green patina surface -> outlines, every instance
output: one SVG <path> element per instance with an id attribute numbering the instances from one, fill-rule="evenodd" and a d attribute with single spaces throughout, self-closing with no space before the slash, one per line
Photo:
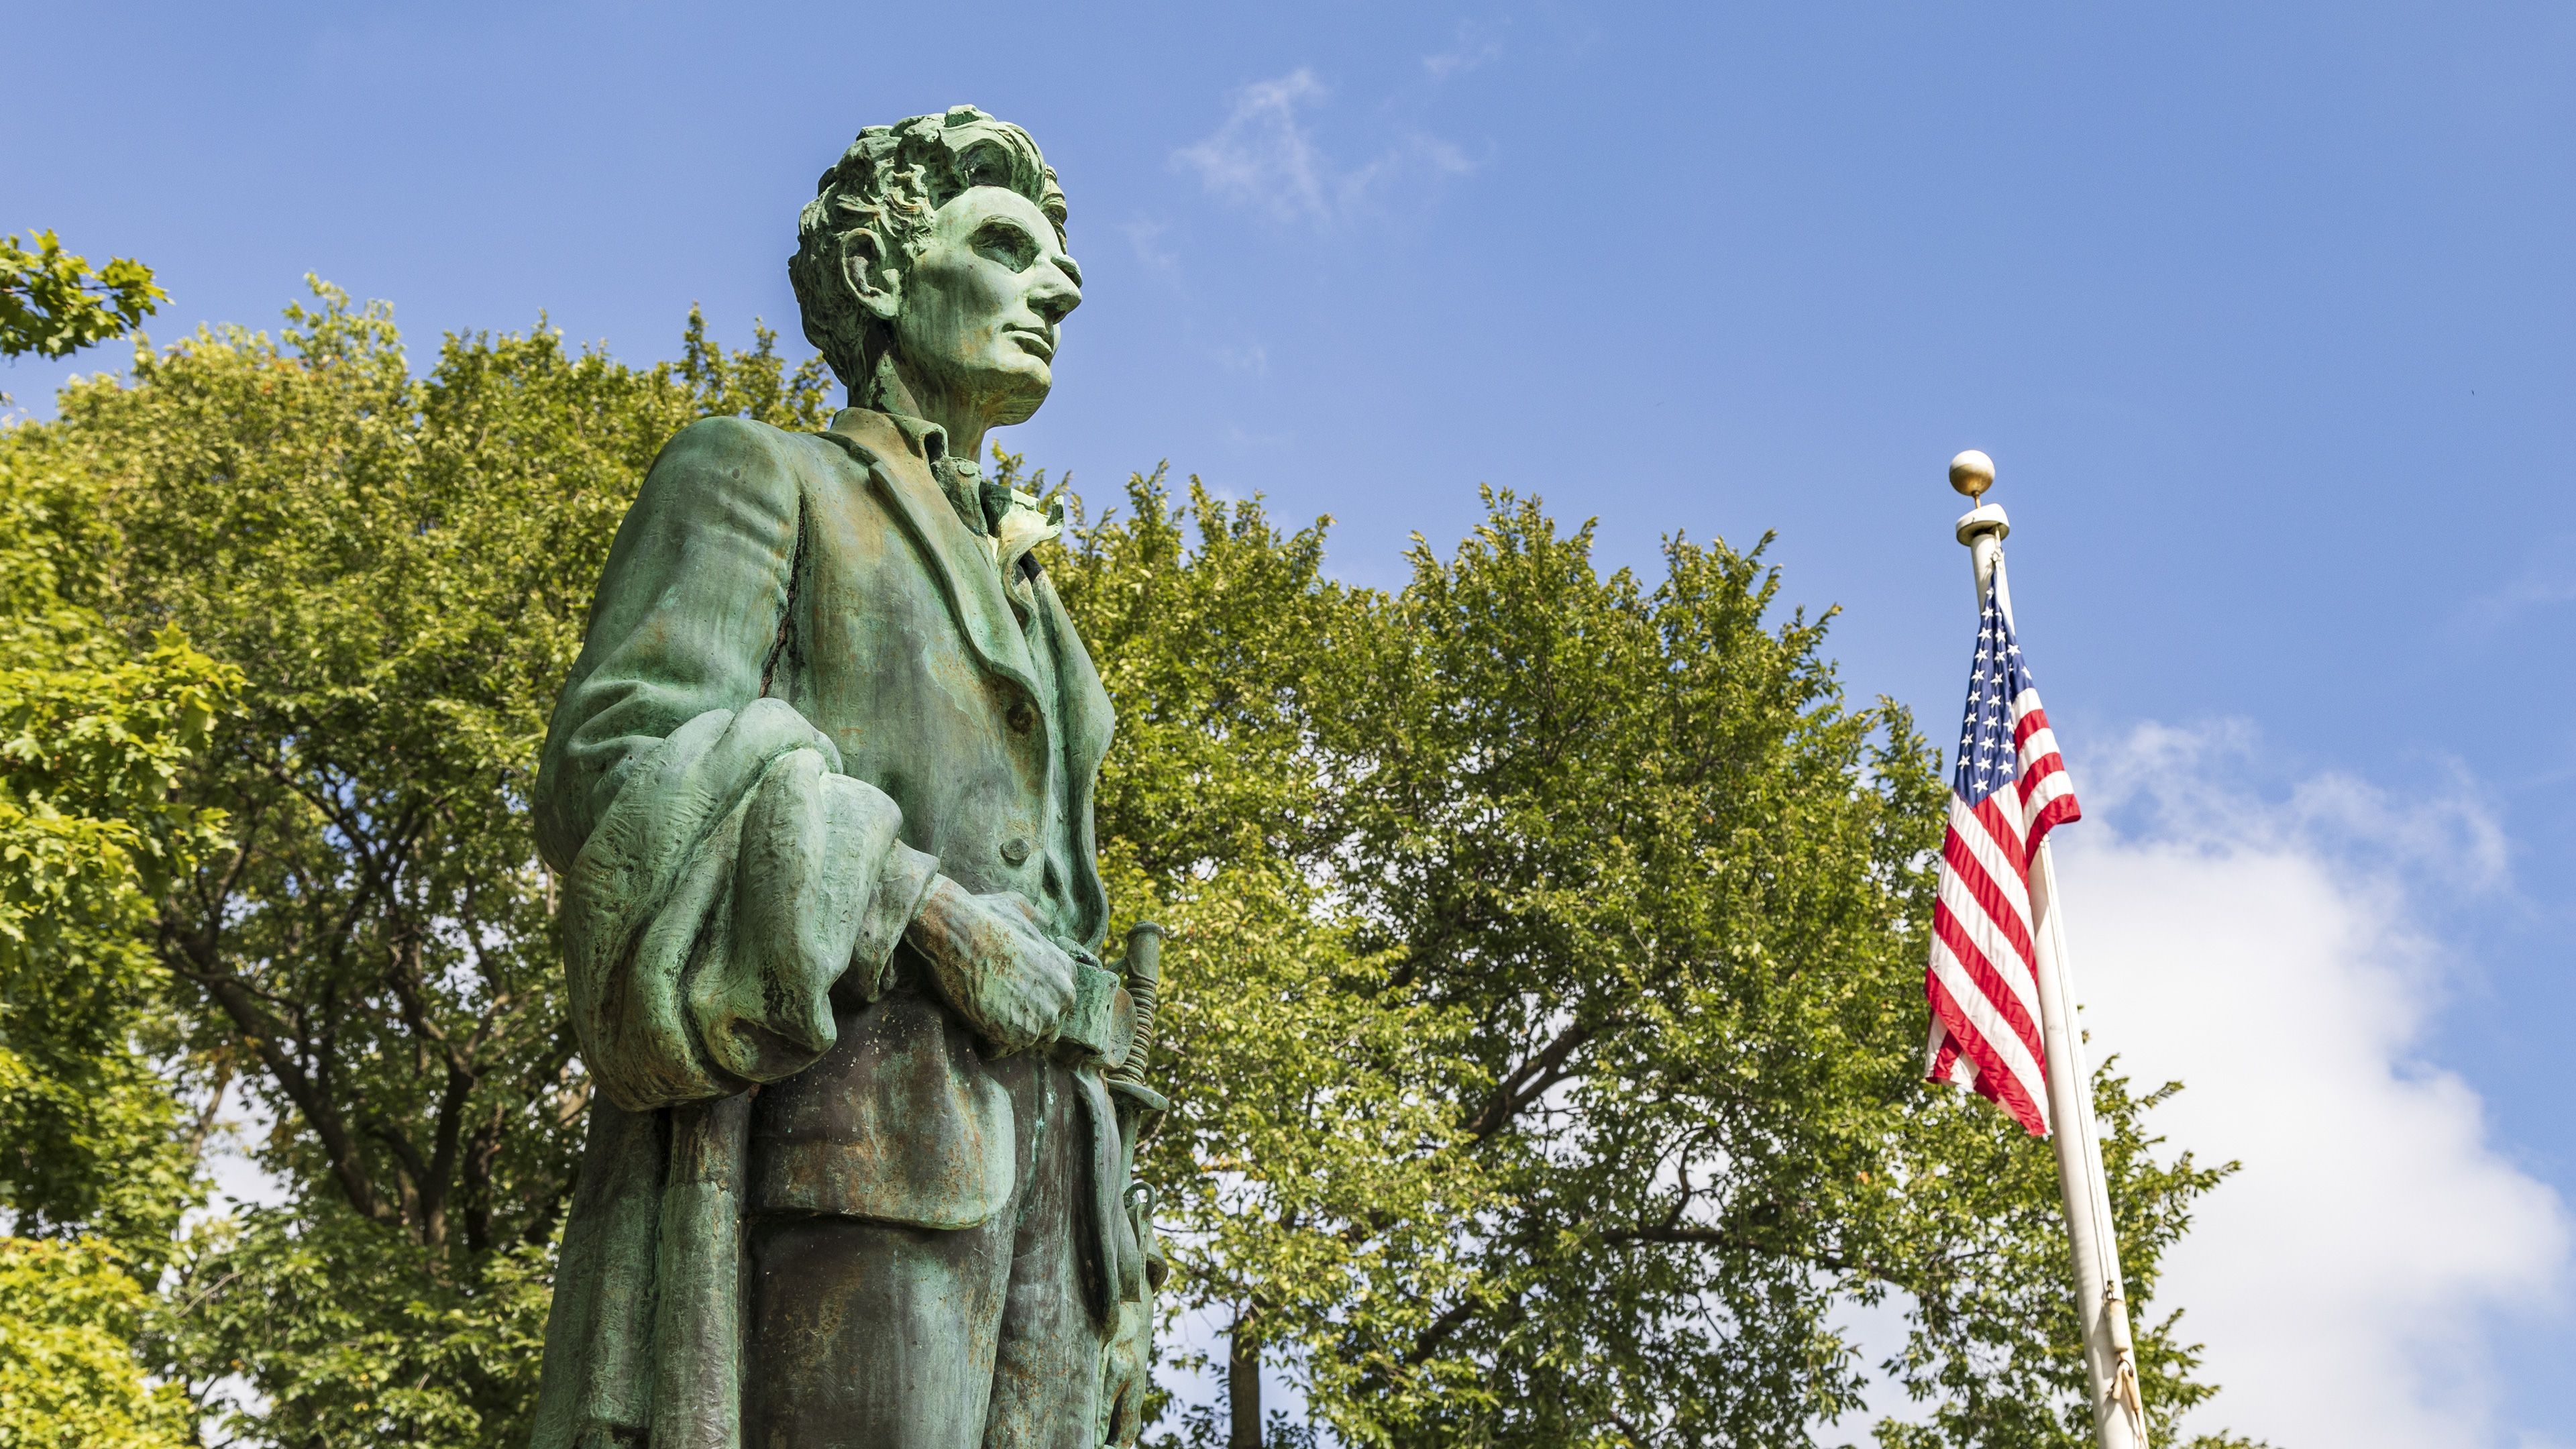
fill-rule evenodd
<path id="1" fill-rule="evenodd" d="M 1130 951 L 1146 1013 L 1099 957 L 1107 915 L 1092 833 L 1092 788 L 1113 724 L 1099 677 L 1031 549 L 1056 531 L 1031 499 L 985 482 L 975 461 L 991 428 L 1025 420 L 1047 396 L 1062 322 L 1081 298 L 1057 182 L 1024 132 L 965 107 L 863 132 L 806 207 L 792 270 L 808 334 L 851 388 L 852 404 L 818 435 L 722 417 L 685 428 L 656 460 L 617 536 L 544 752 L 536 814 L 542 854 L 564 880 L 563 935 L 576 1027 L 598 1098 L 562 1253 L 535 1445 L 1089 1447 L 1134 1439 L 1158 1253 L 1127 1188 L 1138 1115 L 1158 1102 L 1128 1057 L 1151 1002 L 1152 937 Z"/>

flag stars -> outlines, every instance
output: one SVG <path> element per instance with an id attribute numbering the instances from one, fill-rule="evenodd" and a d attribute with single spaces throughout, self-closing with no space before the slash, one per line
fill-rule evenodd
<path id="1" fill-rule="evenodd" d="M 2021 749 L 2015 737 L 2018 720 L 2013 706 L 2033 687 L 2020 646 L 1992 590 L 1981 610 L 1953 786 L 1970 804 L 2018 778 L 2023 770 Z"/>
<path id="2" fill-rule="evenodd" d="M 1981 602 L 1979 630 L 1954 777 L 1949 832 L 1940 868 L 1942 893 L 1935 905 L 1931 998 L 1936 1013 L 1928 1072 L 1935 1080 L 1959 1082 L 2011 1106 L 2027 1129 L 2045 1132 L 2044 1083 L 2011 1065 L 1963 1007 L 1988 1006 L 1985 1019 L 2003 1021 L 2010 1002 L 2000 985 L 1965 977 L 1946 943 L 1950 923 L 2018 927 L 2021 939 L 2030 932 L 2027 898 L 1962 891 L 1952 851 L 1971 832 L 2018 837 L 2023 859 L 2053 822 L 2074 818 L 2073 801 L 2043 726 L 2035 690 L 1996 589 L 1990 586 Z M 2045 1060 L 2037 1032 L 2016 1027 L 2030 1063 Z M 2019 968 L 2026 982 L 2029 964 L 2008 952 L 1999 969 Z M 2017 737 L 2025 727 L 2034 732 L 2027 745 Z M 1952 917 L 1953 910 L 1974 911 L 1975 917 Z"/>

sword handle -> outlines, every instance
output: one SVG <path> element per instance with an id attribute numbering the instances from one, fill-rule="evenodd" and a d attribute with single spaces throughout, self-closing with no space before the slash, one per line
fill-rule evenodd
<path id="1" fill-rule="evenodd" d="M 1162 928 L 1151 922 L 1139 922 L 1128 934 L 1126 956 L 1121 964 L 1134 1013 L 1134 1026 L 1127 1052 L 1111 1079 L 1143 1088 L 1143 1066 L 1153 1043 L 1160 977 L 1160 957 L 1164 936 Z"/>

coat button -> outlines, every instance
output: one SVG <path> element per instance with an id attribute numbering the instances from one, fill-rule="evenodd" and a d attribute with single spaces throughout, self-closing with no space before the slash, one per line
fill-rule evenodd
<path id="1" fill-rule="evenodd" d="M 1001 853 L 1006 862 L 1015 867 L 1025 862 L 1032 852 L 1032 843 L 1025 837 L 1014 836 L 1005 841 L 1001 848 Z"/>

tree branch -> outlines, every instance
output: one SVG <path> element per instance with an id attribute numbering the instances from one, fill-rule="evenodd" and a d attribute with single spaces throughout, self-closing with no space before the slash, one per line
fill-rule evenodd
<path id="1" fill-rule="evenodd" d="M 1530 1103 L 1570 1076 L 1565 1065 L 1573 1053 L 1600 1034 L 1602 1026 L 1578 1021 L 1568 1023 L 1551 1042 L 1508 1075 L 1468 1121 L 1465 1129 L 1470 1138 L 1480 1143 L 1511 1124 Z"/>
<path id="2" fill-rule="evenodd" d="M 193 962 L 194 970 L 171 963 L 175 974 L 203 989 L 227 1015 L 241 1040 L 250 1048 L 315 1133 L 330 1163 L 334 1177 L 355 1210 L 374 1221 L 398 1225 L 401 1214 L 383 1200 L 366 1171 L 357 1140 L 326 1092 L 285 1049 L 283 1042 L 294 1039 L 288 1029 L 267 1014 L 240 980 L 216 968 L 213 962 Z M 182 942 L 183 951 L 194 944 Z"/>

